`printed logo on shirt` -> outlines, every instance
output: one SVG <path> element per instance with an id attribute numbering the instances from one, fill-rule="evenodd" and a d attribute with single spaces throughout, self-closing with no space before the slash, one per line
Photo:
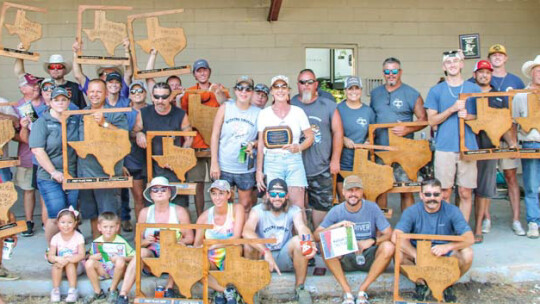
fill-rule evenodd
<path id="1" fill-rule="evenodd" d="M 393 103 L 394 107 L 398 108 L 399 110 L 403 105 L 403 101 L 398 98 L 394 100 Z"/>
<path id="2" fill-rule="evenodd" d="M 313 124 L 312 123 L 311 128 L 314 134 L 314 142 L 315 144 L 319 144 L 321 142 L 322 136 L 319 125 Z"/>
<path id="3" fill-rule="evenodd" d="M 357 240 L 359 238 L 363 238 L 370 237 L 372 236 L 371 229 L 371 223 L 369 222 L 356 222 L 354 228 Z"/>
<path id="4" fill-rule="evenodd" d="M 68 93 L 68 98 L 71 99 L 73 95 L 72 90 L 70 87 L 64 87 Z"/>
<path id="5" fill-rule="evenodd" d="M 361 117 L 359 117 L 356 121 L 356 123 L 362 126 L 363 127 L 365 127 L 367 124 L 367 120 L 365 118 Z"/>

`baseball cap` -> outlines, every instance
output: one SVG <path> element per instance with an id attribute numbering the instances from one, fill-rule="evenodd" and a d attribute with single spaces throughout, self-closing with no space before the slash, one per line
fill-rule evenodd
<path id="1" fill-rule="evenodd" d="M 268 192 L 272 192 L 277 191 L 281 192 L 288 193 L 288 188 L 287 184 L 283 179 L 277 178 L 269 182 L 268 188 Z"/>
<path id="2" fill-rule="evenodd" d="M 212 189 L 217 189 L 222 191 L 226 191 L 230 192 L 230 184 L 225 180 L 215 180 L 211 185 L 209 189 L 208 188 L 208 192 L 211 192 Z"/>
<path id="3" fill-rule="evenodd" d="M 268 87 L 264 84 L 260 83 L 256 85 L 255 84 L 254 91 L 257 92 L 263 92 L 267 95 L 268 95 L 270 91 Z"/>
<path id="4" fill-rule="evenodd" d="M 52 91 L 51 98 L 53 99 L 57 97 L 62 95 L 68 98 L 69 100 L 69 95 L 68 91 L 64 88 L 62 87 L 57 87 Z"/>
<path id="5" fill-rule="evenodd" d="M 21 87 L 25 85 L 34 85 L 40 82 L 43 78 L 39 78 L 29 73 L 25 73 L 24 75 L 19 78 L 19 87 Z"/>
<path id="6" fill-rule="evenodd" d="M 43 88 L 46 84 L 50 84 L 55 85 L 55 81 L 51 78 L 46 78 L 41 82 L 40 87 L 42 90 Z"/>
<path id="7" fill-rule="evenodd" d="M 349 175 L 351 176 L 347 176 L 344 180 L 343 187 L 345 190 L 348 190 L 352 188 L 363 188 L 362 182 L 360 178 L 361 177 L 359 177 L 355 175 Z"/>
<path id="8" fill-rule="evenodd" d="M 112 72 L 108 74 L 107 73 L 106 82 L 108 82 L 112 80 L 116 80 L 120 82 L 122 82 L 122 77 L 119 73 L 115 72 Z"/>
<path id="9" fill-rule="evenodd" d="M 487 70 L 493 71 L 493 70 L 492 66 L 490 62 L 486 60 L 479 60 L 478 63 L 477 61 L 473 70 L 473 72 L 475 72 L 482 69 L 489 69 Z"/>
<path id="10" fill-rule="evenodd" d="M 288 87 L 289 85 L 289 80 L 287 76 L 282 75 L 278 75 L 274 77 L 271 80 L 271 86 L 273 86 L 276 81 L 280 80 L 285 82 Z"/>
<path id="11" fill-rule="evenodd" d="M 254 86 L 254 82 L 252 78 L 246 75 L 241 75 L 236 81 L 235 85 L 237 85 L 241 83 L 246 83 L 250 85 L 252 87 Z"/>
<path id="12" fill-rule="evenodd" d="M 493 54 L 496 53 L 502 53 L 506 55 L 507 55 L 506 49 L 503 45 L 499 44 L 493 44 L 489 49 L 488 53 L 488 57 Z"/>
<path id="13" fill-rule="evenodd" d="M 211 69 L 210 68 L 210 67 L 207 61 L 208 60 L 203 59 L 199 59 L 194 62 L 192 72 L 194 72 L 201 68 Z"/>
<path id="14" fill-rule="evenodd" d="M 355 76 L 351 76 L 351 77 L 346 78 L 345 84 L 345 88 L 348 89 L 353 86 L 357 86 L 360 88 L 362 88 L 362 82 L 360 78 Z"/>
<path id="15" fill-rule="evenodd" d="M 146 92 L 147 92 L 147 89 L 145 83 L 141 81 L 134 81 L 130 84 L 129 89 L 130 91 L 133 87 L 138 85 L 139 86 Z"/>

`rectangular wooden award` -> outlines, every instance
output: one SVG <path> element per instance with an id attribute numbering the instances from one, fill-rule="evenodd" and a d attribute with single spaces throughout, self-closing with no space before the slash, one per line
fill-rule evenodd
<path id="1" fill-rule="evenodd" d="M 29 11 L 47 13 L 47 9 L 31 6 L 11 3 L 9 2 L 4 2 L 2 8 L 0 19 L 0 56 L 15 58 L 33 61 L 38 61 L 40 56 L 39 53 L 27 51 L 29 48 L 31 43 L 38 40 L 42 37 L 42 25 L 31 21 L 26 18 L 26 12 Z M 4 26 L 7 28 L 9 35 L 18 35 L 24 50 L 20 50 L 15 48 L 9 48 L 4 46 L 2 40 L 2 30 Z M 14 24 L 5 24 L 6 11 L 10 8 L 17 8 L 17 12 L 15 18 Z"/>
<path id="2" fill-rule="evenodd" d="M 196 131 L 148 131 L 146 134 L 147 142 L 146 157 L 148 181 L 149 183 L 154 176 L 153 167 L 153 162 L 155 161 L 159 167 L 171 169 L 181 182 L 170 182 L 177 187 L 177 193 L 180 195 L 196 195 L 196 183 L 186 183 L 186 173 L 196 165 L 197 161 L 194 148 L 184 148 L 174 145 L 174 138 L 180 136 L 196 136 Z M 152 142 L 156 136 L 162 136 L 163 155 L 153 155 Z"/>
<path id="3" fill-rule="evenodd" d="M 14 167 L 20 165 L 20 161 L 18 157 L 6 157 L 3 153 L 3 147 L 8 144 L 15 135 L 15 130 L 12 121 L 8 119 L 0 120 L 0 168 Z M 0 106 L 7 106 L 7 104 L 3 103 L 5 104 L 0 104 Z"/>
<path id="4" fill-rule="evenodd" d="M 64 111 L 61 116 L 62 130 L 63 175 L 64 173 L 63 190 L 78 189 L 97 189 L 120 188 L 131 188 L 133 184 L 132 176 L 114 176 L 114 168 L 117 163 L 130 153 L 131 149 L 131 144 L 129 140 L 129 131 L 121 129 L 108 129 L 100 126 L 92 120 L 94 118 L 89 115 L 97 112 L 106 113 L 115 113 L 130 112 L 132 108 L 109 108 L 109 109 Z M 68 165 L 68 144 L 74 149 L 79 157 L 86 157 L 90 154 L 94 156 L 102 167 L 105 173 L 110 175 L 107 177 L 79 177 L 75 178 L 70 175 Z M 67 118 L 73 115 L 83 115 L 81 123 L 85 123 L 84 130 L 84 141 L 67 142 Z"/>
<path id="5" fill-rule="evenodd" d="M 80 45 L 82 41 L 82 33 L 83 13 L 87 10 L 95 10 L 94 21 L 94 29 L 84 29 L 84 31 L 92 42 L 97 39 L 101 40 L 106 50 L 107 55 L 84 55 L 81 48 L 78 53 L 75 62 L 79 64 L 98 65 L 129 65 L 131 60 L 127 57 L 115 57 L 115 48 L 122 43 L 123 39 L 127 37 L 126 24 L 111 21 L 106 19 L 106 10 L 131 10 L 133 7 L 125 6 L 84 5 L 79 5 L 78 13 L 77 36 L 76 38 Z"/>
<path id="6" fill-rule="evenodd" d="M 271 149 L 281 148 L 284 146 L 292 143 L 293 137 L 290 127 L 286 126 L 275 126 L 273 127 L 266 127 L 263 131 L 263 138 L 264 144 L 266 148 Z"/>
<path id="7" fill-rule="evenodd" d="M 13 182 L 5 182 L 0 184 L 0 239 L 4 237 L 10 236 L 27 230 L 26 222 L 23 220 L 15 222 L 10 222 L 9 212 L 10 208 L 14 205 L 17 200 L 18 195 Z"/>
<path id="8" fill-rule="evenodd" d="M 187 46 L 187 42 L 183 28 L 168 28 L 160 26 L 158 17 L 167 15 L 183 13 L 184 9 L 176 9 L 164 11 L 132 15 L 128 16 L 128 21 L 127 23 L 130 42 L 131 53 L 133 58 L 134 78 L 139 79 L 166 77 L 174 75 L 188 74 L 191 73 L 191 66 L 187 65 L 175 66 L 174 58 L 179 53 Z M 136 44 L 138 44 L 145 53 L 150 53 L 151 49 L 155 49 L 163 58 L 168 67 L 145 70 L 139 69 L 136 52 Z M 133 30 L 133 21 L 146 17 L 147 39 L 135 41 Z"/>

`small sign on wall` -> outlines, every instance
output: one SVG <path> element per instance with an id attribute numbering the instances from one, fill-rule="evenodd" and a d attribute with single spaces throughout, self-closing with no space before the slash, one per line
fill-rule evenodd
<path id="1" fill-rule="evenodd" d="M 465 59 L 481 58 L 480 57 L 480 43 L 479 34 L 477 33 L 475 34 L 465 34 L 459 35 L 460 50 L 462 48 Z"/>

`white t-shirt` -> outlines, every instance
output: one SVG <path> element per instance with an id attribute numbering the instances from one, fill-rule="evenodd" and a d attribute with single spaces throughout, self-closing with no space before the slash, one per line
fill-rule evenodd
<path id="1" fill-rule="evenodd" d="M 302 131 L 310 128 L 308 117 L 302 109 L 296 106 L 292 105 L 287 115 L 282 119 L 275 114 L 271 107 L 268 107 L 260 111 L 257 122 L 258 131 L 261 132 L 267 127 L 282 126 L 289 126 L 292 132 L 293 138 L 292 143 L 299 143 L 300 137 L 302 135 Z M 287 150 L 284 150 L 280 148 L 270 149 L 264 148 L 264 153 L 291 153 Z"/>

